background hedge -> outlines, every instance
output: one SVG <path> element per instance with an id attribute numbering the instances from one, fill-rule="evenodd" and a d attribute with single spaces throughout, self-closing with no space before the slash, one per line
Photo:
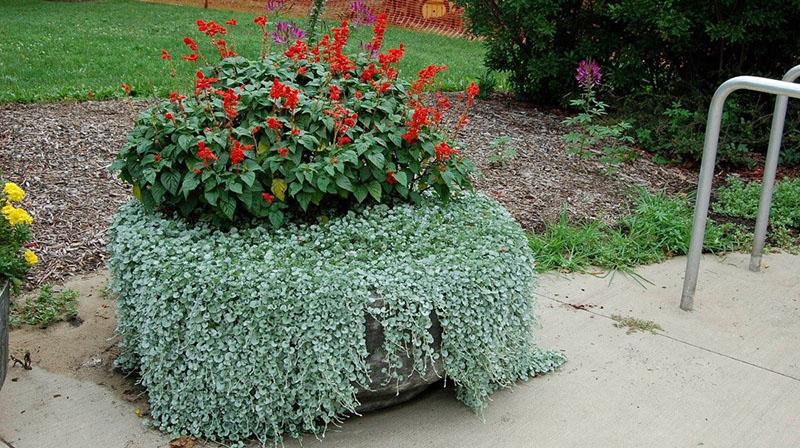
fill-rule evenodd
<path id="1" fill-rule="evenodd" d="M 128 369 L 138 368 L 149 395 L 152 418 L 160 429 L 221 440 L 237 440 L 253 436 L 263 439 L 323 430 L 326 425 L 356 407 L 356 384 L 367 384 L 364 335 L 365 315 L 370 311 L 383 324 L 390 367 L 399 365 L 400 353 L 408 352 L 420 372 L 442 355 L 446 377 L 456 383 L 459 398 L 472 408 L 479 408 L 494 389 L 555 368 L 565 360 L 561 354 L 536 350 L 531 338 L 533 287 L 533 258 L 523 231 L 500 204 L 481 195 L 465 195 L 443 205 L 439 202 L 361 208 L 318 225 L 288 225 L 276 230 L 262 226 L 223 231 L 145 212 L 137 201 L 120 208 L 110 231 L 112 288 L 119 294 L 118 315 L 124 355 L 117 361 Z M 441 355 L 433 350 L 430 311 L 435 310 L 443 328 Z M 384 298 L 387 307 L 381 313 L 368 308 L 368 298 L 376 294 Z"/>
<path id="2" fill-rule="evenodd" d="M 466 9 L 473 32 L 486 38 L 488 68 L 509 73 L 512 86 L 521 96 L 539 103 L 565 105 L 567 97 L 576 91 L 578 86 L 573 80 L 576 66 L 580 60 L 590 58 L 599 62 L 605 73 L 605 95 L 613 95 L 618 117 L 635 119 L 641 145 L 671 160 L 698 160 L 701 153 L 703 132 L 708 104 L 716 87 L 731 76 L 746 74 L 780 78 L 786 70 L 800 63 L 800 42 L 794 32 L 800 19 L 800 0 L 712 0 L 455 0 Z M 748 151 L 765 151 L 774 97 L 736 94 L 725 118 L 728 139 L 721 152 L 723 161 L 733 164 L 749 164 Z M 791 164 L 800 163 L 800 137 L 798 133 L 798 113 L 790 112 L 783 162 Z"/>

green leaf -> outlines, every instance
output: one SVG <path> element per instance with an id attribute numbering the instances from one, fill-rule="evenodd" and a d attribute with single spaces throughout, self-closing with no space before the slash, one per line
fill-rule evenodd
<path id="1" fill-rule="evenodd" d="M 206 200 L 210 205 L 214 206 L 217 204 L 218 196 L 219 198 L 219 193 L 215 190 L 205 191 L 204 196 Z"/>
<path id="2" fill-rule="evenodd" d="M 181 175 L 177 172 L 173 171 L 165 171 L 161 173 L 160 178 L 161 183 L 164 187 L 168 191 L 172 194 L 176 194 L 179 188 L 181 179 Z"/>
<path id="3" fill-rule="evenodd" d="M 255 173 L 251 171 L 247 171 L 247 172 L 242 173 L 240 177 L 243 182 L 249 187 L 252 187 L 255 181 Z"/>
<path id="4" fill-rule="evenodd" d="M 407 187 L 408 185 L 408 180 L 407 175 L 405 172 L 401 171 L 394 174 L 394 177 L 401 186 Z"/>
<path id="5" fill-rule="evenodd" d="M 281 201 L 285 201 L 285 194 L 287 187 L 286 181 L 283 179 L 277 178 L 272 180 L 271 189 L 272 193 Z"/>
<path id="6" fill-rule="evenodd" d="M 229 219 L 233 219 L 236 207 L 236 200 L 226 195 L 225 195 L 220 198 L 219 203 L 219 208 L 225 216 Z"/>
<path id="7" fill-rule="evenodd" d="M 228 189 L 232 192 L 238 194 L 242 194 L 243 190 L 242 185 L 237 182 L 233 180 L 231 180 L 228 184 Z"/>
<path id="8" fill-rule="evenodd" d="M 383 153 L 376 151 L 367 155 L 367 159 L 374 165 L 378 168 L 383 168 L 385 164 L 385 158 L 383 154 Z"/>
<path id="9" fill-rule="evenodd" d="M 283 213 L 279 211 L 274 211 L 276 212 L 270 212 L 268 216 L 271 223 L 275 228 L 277 228 L 281 227 L 284 221 L 284 217 Z"/>
<path id="10" fill-rule="evenodd" d="M 375 180 L 371 180 L 366 186 L 367 189 L 372 197 L 377 201 L 381 201 L 381 193 L 382 191 L 380 183 Z"/>
<path id="11" fill-rule="evenodd" d="M 343 189 L 348 191 L 353 192 L 353 186 L 350 180 L 346 175 L 342 174 L 341 174 L 336 177 L 336 185 Z"/>
<path id="12" fill-rule="evenodd" d="M 358 202 L 362 202 L 366 198 L 368 194 L 368 190 L 362 185 L 357 185 L 354 190 L 353 193 L 356 198 Z"/>

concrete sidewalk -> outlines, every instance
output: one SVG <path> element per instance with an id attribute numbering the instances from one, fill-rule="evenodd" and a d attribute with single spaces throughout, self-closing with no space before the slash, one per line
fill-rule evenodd
<path id="1" fill-rule="evenodd" d="M 537 312 L 542 327 L 536 331 L 541 346 L 565 351 L 570 360 L 560 371 L 496 393 L 480 419 L 455 400 L 451 390 L 435 390 L 407 404 L 349 420 L 340 428 L 331 428 L 321 444 L 309 435 L 303 446 L 346 447 L 644 447 L 800 447 L 800 256 L 778 254 L 765 257 L 766 268 L 760 274 L 747 271 L 747 255 L 736 254 L 723 258 L 707 256 L 702 262 L 695 311 L 687 313 L 678 308 L 685 258 L 638 269 L 639 281 L 621 274 L 603 278 L 590 275 L 544 276 L 537 290 Z M 169 438 L 146 428 L 130 404 L 105 387 L 36 368 L 30 372 L 15 368 L 0 394 L 0 436 L 16 448 L 152 447 L 168 445 Z M 653 321 L 663 328 L 659 333 L 628 333 L 612 319 L 613 315 Z M 292 440 L 287 446 L 301 446 Z"/>

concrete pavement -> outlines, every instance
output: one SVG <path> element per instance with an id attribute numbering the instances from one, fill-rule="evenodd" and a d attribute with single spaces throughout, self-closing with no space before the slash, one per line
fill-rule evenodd
<path id="1" fill-rule="evenodd" d="M 761 273 L 749 273 L 745 254 L 734 254 L 724 258 L 706 256 L 701 265 L 701 275 L 693 313 L 678 309 L 684 257 L 637 269 L 638 281 L 630 276 L 546 275 L 537 289 L 537 312 L 541 327 L 535 331 L 541 346 L 564 351 L 570 359 L 562 370 L 496 393 L 481 417 L 475 416 L 455 399 L 450 389 L 432 391 L 409 403 L 346 421 L 341 428 L 331 428 L 321 443 L 311 436 L 304 438 L 303 446 L 340 447 L 477 447 L 797 447 L 800 443 L 800 257 L 778 253 L 764 257 L 766 267 Z M 0 437 L 16 448 L 152 447 L 167 446 L 170 438 L 147 428 L 135 413 L 135 404 L 120 399 L 118 393 L 86 379 L 81 380 L 35 367 L 31 372 L 13 368 L 0 395 Z M 664 331 L 628 334 L 611 316 L 629 317 L 657 323 Z M 293 440 L 287 446 L 301 446 Z"/>

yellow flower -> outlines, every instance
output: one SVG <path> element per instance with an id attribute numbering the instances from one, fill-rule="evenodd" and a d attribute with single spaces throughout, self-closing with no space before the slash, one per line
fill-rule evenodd
<path id="1" fill-rule="evenodd" d="M 7 200 L 11 202 L 20 202 L 24 199 L 25 195 L 25 191 L 20 187 L 16 184 L 12 182 L 7 182 L 4 187 L 3 191 L 5 195 Z"/>
<path id="2" fill-rule="evenodd" d="M 5 217 L 11 226 L 15 226 L 21 224 L 32 224 L 33 220 L 31 216 L 22 208 L 17 208 L 9 204 L 7 204 L 0 209 L 0 213 Z"/>
<path id="3" fill-rule="evenodd" d="M 23 254 L 23 257 L 25 260 L 29 265 L 33 265 L 37 264 L 39 260 L 36 254 L 32 251 L 28 249 L 26 249 Z"/>

